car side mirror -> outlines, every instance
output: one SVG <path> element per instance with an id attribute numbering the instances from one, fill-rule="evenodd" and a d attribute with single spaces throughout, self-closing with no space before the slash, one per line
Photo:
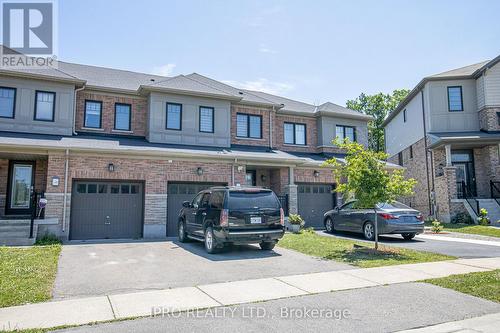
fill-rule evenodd
<path id="1" fill-rule="evenodd" d="M 190 207 L 190 202 L 188 201 L 184 201 L 182 205 L 183 207 L 188 208 Z"/>

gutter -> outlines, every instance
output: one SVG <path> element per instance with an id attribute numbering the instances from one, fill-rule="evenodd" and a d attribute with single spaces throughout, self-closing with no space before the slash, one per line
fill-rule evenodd
<path id="1" fill-rule="evenodd" d="M 65 154 L 65 165 L 64 184 L 63 205 L 63 213 L 62 228 L 62 232 L 65 232 L 66 219 L 67 211 L 67 199 L 68 183 L 68 179 L 69 159 L 69 149 L 66 149 Z"/>

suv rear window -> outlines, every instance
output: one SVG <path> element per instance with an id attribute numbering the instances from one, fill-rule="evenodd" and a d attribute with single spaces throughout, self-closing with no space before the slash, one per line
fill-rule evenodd
<path id="1" fill-rule="evenodd" d="M 228 209 L 238 209 L 255 208 L 253 207 L 262 208 L 272 208 L 279 209 L 280 205 L 278 200 L 275 194 L 271 191 L 230 191 L 228 201 Z"/>

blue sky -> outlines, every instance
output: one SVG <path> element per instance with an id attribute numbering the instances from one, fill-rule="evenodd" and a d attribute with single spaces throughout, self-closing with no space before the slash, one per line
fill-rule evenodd
<path id="1" fill-rule="evenodd" d="M 500 1 L 428 1 L 424 0 L 374 1 L 270 1 L 217 0 L 203 1 L 165 1 L 59 0 L 59 58 L 67 61 L 146 72 L 174 75 L 195 72 L 242 87 L 267 91 L 311 103 L 319 104 L 328 101 L 344 105 L 347 99 L 355 98 L 360 93 L 388 92 L 398 88 L 411 88 L 424 76 L 490 59 L 500 54 Z"/>

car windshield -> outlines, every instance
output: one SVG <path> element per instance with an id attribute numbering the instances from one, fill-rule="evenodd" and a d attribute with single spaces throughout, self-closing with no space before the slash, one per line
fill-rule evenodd
<path id="1" fill-rule="evenodd" d="M 238 209 L 261 208 L 268 208 L 279 209 L 280 207 L 279 201 L 273 192 L 265 190 L 265 191 L 229 191 L 228 209 Z"/>
<path id="2" fill-rule="evenodd" d="M 399 202 L 395 201 L 394 202 L 388 203 L 381 203 L 377 205 L 378 208 L 383 209 L 389 209 L 387 210 L 396 209 L 413 209 Z"/>

